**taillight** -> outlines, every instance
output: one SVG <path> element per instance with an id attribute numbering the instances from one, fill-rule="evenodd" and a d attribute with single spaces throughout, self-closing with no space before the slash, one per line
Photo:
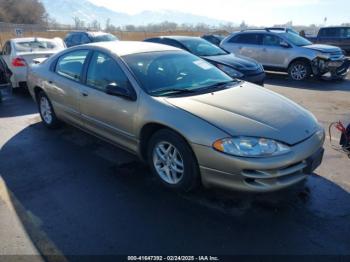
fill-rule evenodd
<path id="1" fill-rule="evenodd" d="M 15 58 L 12 60 L 12 65 L 15 67 L 25 67 L 26 65 L 26 63 L 24 59 L 19 57 Z"/>

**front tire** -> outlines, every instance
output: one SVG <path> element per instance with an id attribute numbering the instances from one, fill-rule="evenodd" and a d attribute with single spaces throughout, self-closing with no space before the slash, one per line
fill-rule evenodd
<path id="1" fill-rule="evenodd" d="M 42 90 L 38 95 L 37 98 L 38 107 L 41 118 L 44 125 L 49 128 L 53 129 L 58 127 L 60 123 L 53 109 L 51 102 L 47 96 Z"/>
<path id="2" fill-rule="evenodd" d="M 311 68 L 308 62 L 299 60 L 301 61 L 296 61 L 291 64 L 288 69 L 288 73 L 291 79 L 297 81 L 301 81 L 305 80 L 309 78 L 311 74 Z"/>
<path id="3" fill-rule="evenodd" d="M 162 182 L 162 184 L 171 189 L 178 191 L 188 192 L 195 189 L 199 184 L 199 174 L 197 161 L 188 143 L 177 133 L 168 129 L 162 129 L 153 135 L 148 145 L 147 154 L 148 162 L 153 174 Z"/>

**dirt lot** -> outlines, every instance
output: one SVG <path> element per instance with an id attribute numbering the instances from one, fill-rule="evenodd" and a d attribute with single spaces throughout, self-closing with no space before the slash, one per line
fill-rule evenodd
<path id="1" fill-rule="evenodd" d="M 350 159 L 330 148 L 329 140 L 325 144 L 326 153 L 323 164 L 305 183 L 289 190 L 266 195 L 249 195 L 218 190 L 202 190 L 189 194 L 176 194 L 163 189 L 150 175 L 148 169 L 130 155 L 74 128 L 67 126 L 55 131 L 47 131 L 40 122 L 36 107 L 27 94 L 6 95 L 4 103 L 0 105 L 0 176 L 3 184 L 0 190 L 0 215 L 10 211 L 6 219 L 0 219 L 0 254 L 86 255 L 117 254 L 127 255 L 144 254 L 171 254 L 175 255 L 200 254 L 300 255 L 350 255 Z M 265 87 L 288 97 L 312 111 L 326 128 L 331 122 L 340 120 L 350 123 L 350 80 L 333 83 L 324 81 L 290 82 L 285 75 L 269 74 Z"/>

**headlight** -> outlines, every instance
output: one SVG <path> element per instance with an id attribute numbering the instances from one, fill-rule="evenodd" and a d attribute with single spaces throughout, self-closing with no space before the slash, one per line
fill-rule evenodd
<path id="1" fill-rule="evenodd" d="M 317 56 L 322 59 L 328 60 L 329 58 L 330 60 L 330 54 L 329 53 L 325 53 L 319 52 Z"/>
<path id="2" fill-rule="evenodd" d="M 216 66 L 230 76 L 234 78 L 240 78 L 244 76 L 245 75 L 240 72 L 228 66 L 222 65 L 223 64 L 219 64 Z"/>
<path id="3" fill-rule="evenodd" d="M 213 145 L 214 149 L 221 152 L 232 155 L 236 156 L 247 157 L 266 157 L 280 155 L 285 154 L 291 151 L 288 146 L 270 139 L 249 137 L 238 137 L 234 138 L 228 138 L 217 140 Z"/>

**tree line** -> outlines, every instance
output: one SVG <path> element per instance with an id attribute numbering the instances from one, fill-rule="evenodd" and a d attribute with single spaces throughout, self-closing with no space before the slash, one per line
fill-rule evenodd
<path id="1" fill-rule="evenodd" d="M 45 8 L 42 3 L 38 0 L 0 0 L 0 21 L 3 22 L 23 24 L 44 24 L 47 22 L 48 16 L 46 12 Z"/>

